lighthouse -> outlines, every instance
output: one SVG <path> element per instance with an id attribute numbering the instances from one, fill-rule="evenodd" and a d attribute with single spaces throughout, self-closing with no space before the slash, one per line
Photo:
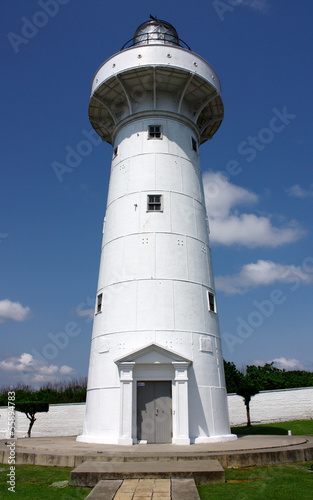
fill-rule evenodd
<path id="1" fill-rule="evenodd" d="M 112 145 L 113 152 L 106 211 L 104 219 L 100 266 L 91 345 L 84 430 L 77 440 L 82 442 L 128 445 L 139 443 L 171 443 L 184 445 L 236 439 L 230 432 L 220 335 L 209 239 L 209 233 L 198 147 L 213 137 L 223 120 L 223 106 L 219 79 L 212 67 L 180 40 L 174 27 L 167 22 L 152 18 L 137 29 L 132 39 L 116 54 L 103 63 L 93 78 L 89 108 L 90 123 L 102 139 Z"/>

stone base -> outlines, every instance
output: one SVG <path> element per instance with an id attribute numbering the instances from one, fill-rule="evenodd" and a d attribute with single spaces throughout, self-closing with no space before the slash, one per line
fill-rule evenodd
<path id="1" fill-rule="evenodd" d="M 190 445 L 190 439 L 186 437 L 185 438 L 181 437 L 177 437 L 179 438 L 173 438 L 172 440 L 172 444 L 181 445 Z"/>
<path id="2" fill-rule="evenodd" d="M 131 438 L 119 438 L 116 440 L 99 436 L 85 435 L 78 435 L 75 441 L 93 444 L 101 444 L 116 445 L 127 446 L 135 444 L 149 444 L 145 441 L 135 441 Z M 205 443 L 216 443 L 220 442 L 233 441 L 237 439 L 237 435 L 233 434 L 229 434 L 225 435 L 208 437 L 210 436 L 201 436 L 191 440 L 187 437 L 178 437 L 172 439 L 172 444 L 179 445 L 185 445 Z"/>
<path id="3" fill-rule="evenodd" d="M 93 444 L 116 445 L 120 444 L 131 445 L 133 444 L 132 440 L 123 443 L 118 439 L 108 438 L 110 437 L 99 436 L 87 435 L 81 434 L 83 435 L 79 435 L 76 437 L 76 441 L 86 443 Z"/>
<path id="4" fill-rule="evenodd" d="M 215 436 L 211 436 L 213 437 L 206 436 L 195 438 L 193 442 L 194 444 L 207 443 L 215 443 L 222 442 L 233 441 L 237 440 L 237 435 L 233 434 L 226 434 L 228 435 Z"/>

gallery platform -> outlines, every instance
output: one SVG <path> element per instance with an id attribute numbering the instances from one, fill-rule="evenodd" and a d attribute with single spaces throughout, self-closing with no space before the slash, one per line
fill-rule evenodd
<path id="1" fill-rule="evenodd" d="M 266 465 L 313 460 L 313 436 L 265 436 L 243 436 L 234 441 L 216 443 L 184 445 L 162 444 L 139 444 L 130 446 L 95 444 L 76 442 L 76 436 L 56 437 L 43 437 L 21 438 L 15 440 L 16 448 L 16 464 L 27 464 L 53 466 L 60 466 L 74 468 L 87 461 L 108 462 L 165 462 L 205 460 L 213 459 L 218 460 L 223 468 L 238 467 L 246 467 L 256 465 Z M 3 439 L 0 442 L 0 463 L 7 463 L 10 451 L 9 445 L 13 440 Z"/>

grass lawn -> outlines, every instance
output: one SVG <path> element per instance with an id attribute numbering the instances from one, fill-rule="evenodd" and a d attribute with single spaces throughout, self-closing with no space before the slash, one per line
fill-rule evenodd
<path id="1" fill-rule="evenodd" d="M 303 500 L 311 500 L 313 488 L 313 461 L 303 463 L 274 466 L 251 467 L 240 469 L 229 469 L 225 470 L 226 478 L 226 483 L 214 485 L 202 485 L 198 487 L 201 500 L 217 499 L 238 500 L 259 500 L 263 497 L 267 500 L 293 500 L 299 498 Z M 8 491 L 6 466 L 0 464 L 0 499 L 13 498 L 27 500 L 48 500 L 52 499 L 69 500 L 84 500 L 92 489 L 74 487 L 58 488 L 49 486 L 54 482 L 68 480 L 70 475 L 70 468 L 65 468 L 23 465 L 16 466 L 16 483 L 15 494 Z"/>
<path id="2" fill-rule="evenodd" d="M 234 434 L 247 435 L 257 434 L 258 435 L 288 435 L 288 430 L 292 430 L 292 435 L 313 435 L 313 420 L 300 420 L 298 421 L 282 422 L 276 423 L 257 425 L 253 425 L 250 427 L 245 426 L 241 427 L 232 427 L 232 431 Z"/>
<path id="3" fill-rule="evenodd" d="M 225 500 L 258 500 L 262 499 L 271 500 L 293 500 L 297 499 L 306 500 L 312 500 L 313 496 L 313 461 L 310 462 L 272 466 L 252 467 L 240 469 L 227 469 L 225 472 L 226 478 L 226 482 L 222 484 L 210 485 L 200 485 L 198 488 L 201 500 Z"/>
<path id="4" fill-rule="evenodd" d="M 34 500 L 50 500 L 54 499 L 65 500 L 78 500 L 85 499 L 92 489 L 68 486 L 64 488 L 52 487 L 50 486 L 53 482 L 69 480 L 71 468 L 51 467 L 27 465 L 16 465 L 16 482 L 15 493 L 8 491 L 9 484 L 5 483 L 8 479 L 7 474 L 9 472 L 6 464 L 0 464 L 0 498 L 5 499 L 9 498 L 13 499 Z"/>

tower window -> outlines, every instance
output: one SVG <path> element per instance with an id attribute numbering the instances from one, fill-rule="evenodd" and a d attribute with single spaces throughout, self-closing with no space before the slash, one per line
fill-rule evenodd
<path id="1" fill-rule="evenodd" d="M 192 138 L 192 149 L 196 152 L 198 152 L 198 147 L 197 142 L 194 138 L 193 136 Z"/>
<path id="2" fill-rule="evenodd" d="M 148 138 L 151 139 L 162 139 L 162 134 L 161 125 L 149 125 L 148 130 Z"/>
<path id="3" fill-rule="evenodd" d="M 209 292 L 208 293 L 208 299 L 209 311 L 214 312 L 216 312 L 215 298 L 213 293 Z"/>
<path id="4" fill-rule="evenodd" d="M 162 211 L 162 195 L 148 195 L 147 202 L 147 211 Z"/>
<path id="5" fill-rule="evenodd" d="M 118 154 L 118 145 L 114 150 L 113 154 L 113 158 L 115 158 Z"/>
<path id="6" fill-rule="evenodd" d="M 103 297 L 102 293 L 97 296 L 97 305 L 96 312 L 98 313 L 102 311 L 102 297 Z"/>

